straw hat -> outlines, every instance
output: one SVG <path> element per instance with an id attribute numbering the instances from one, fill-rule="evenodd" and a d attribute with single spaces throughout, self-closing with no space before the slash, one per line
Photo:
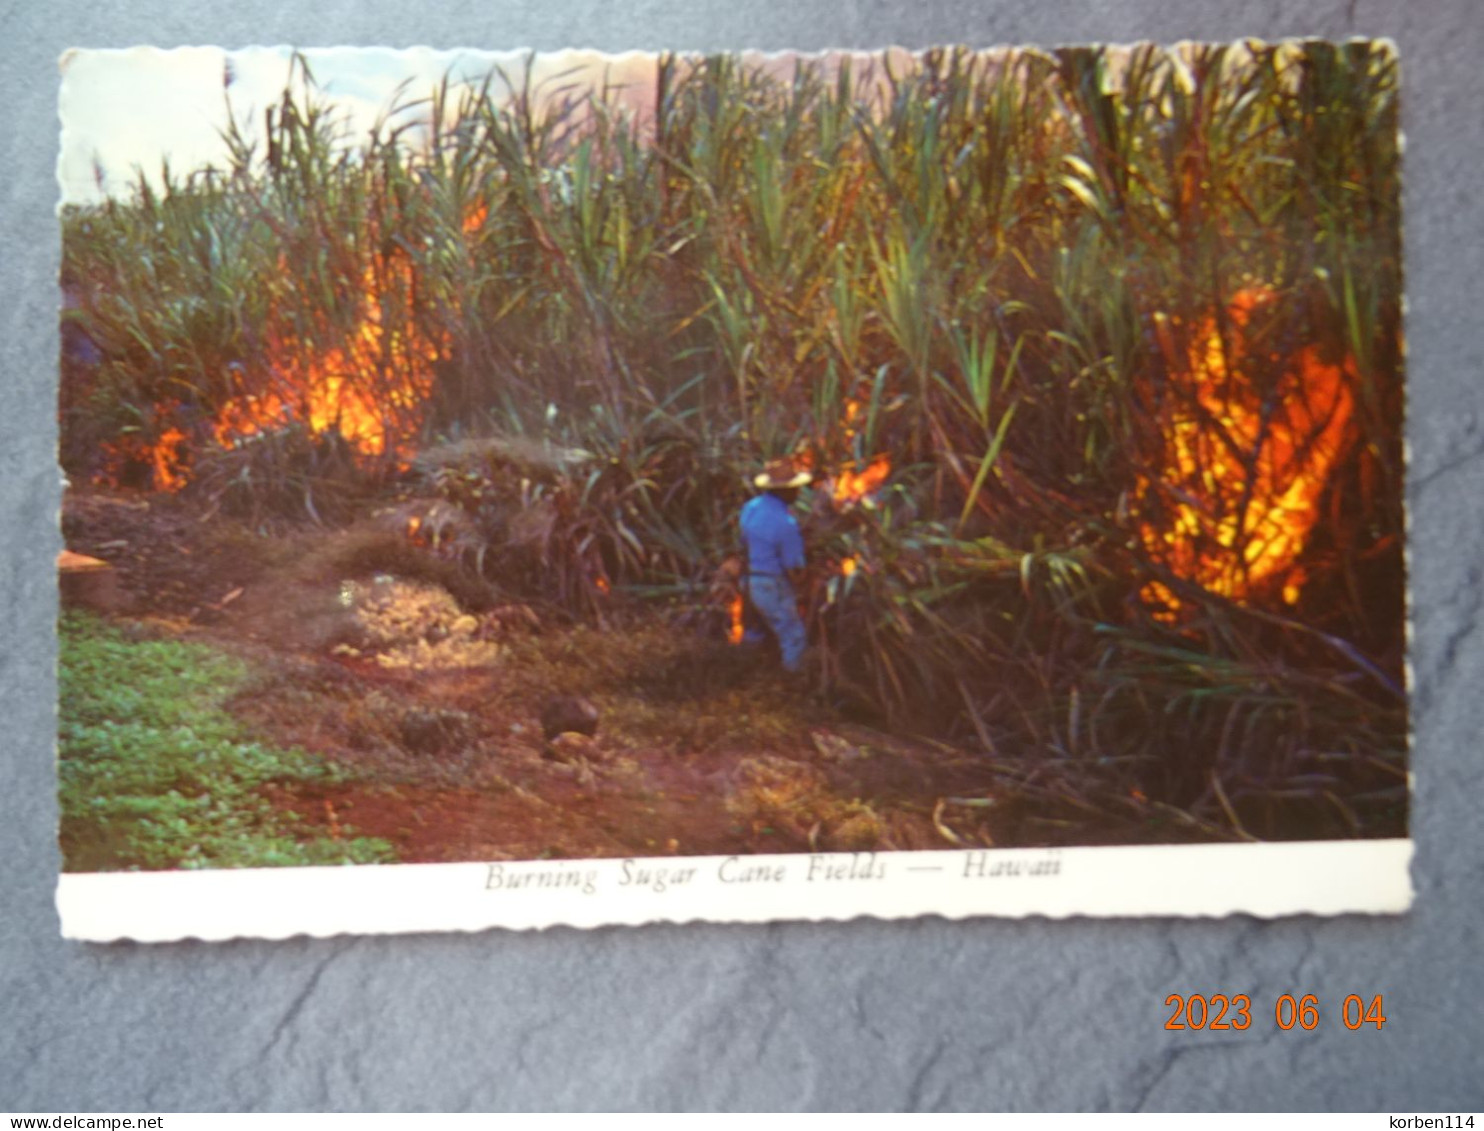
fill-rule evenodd
<path id="1" fill-rule="evenodd" d="M 778 459 L 767 463 L 763 471 L 755 476 L 753 482 L 756 487 L 763 490 L 775 490 L 799 488 L 812 482 L 812 474 L 807 470 L 798 468 L 791 459 Z"/>

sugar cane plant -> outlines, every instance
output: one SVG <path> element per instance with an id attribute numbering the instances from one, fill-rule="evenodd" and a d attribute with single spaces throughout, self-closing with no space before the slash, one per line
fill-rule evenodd
<path id="1" fill-rule="evenodd" d="M 335 520 L 365 494 L 417 479 L 467 516 L 479 569 L 581 616 L 611 618 L 619 598 L 696 592 L 732 547 L 748 472 L 766 458 L 793 453 L 816 469 L 811 611 L 817 679 L 891 722 L 968 746 L 1095 805 L 1160 805 L 1206 836 L 1395 835 L 1404 819 L 1401 310 L 1396 59 L 1387 44 L 1355 42 L 926 53 L 764 65 L 730 56 L 657 58 L 651 91 L 536 85 L 519 73 L 401 98 L 366 139 L 352 142 L 302 58 L 262 123 L 232 125 L 225 168 L 140 177 L 132 196 L 65 212 L 63 263 L 73 322 L 99 354 L 65 384 L 63 458 L 71 474 L 195 492 L 249 515 Z"/>

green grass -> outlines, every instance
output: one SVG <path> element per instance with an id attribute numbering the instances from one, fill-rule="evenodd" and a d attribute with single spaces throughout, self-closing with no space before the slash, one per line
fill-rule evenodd
<path id="1" fill-rule="evenodd" d="M 334 782 L 338 771 L 303 751 L 278 749 L 253 740 L 247 729 L 224 710 L 223 703 L 251 677 L 246 665 L 209 647 L 166 640 L 134 641 L 96 617 L 68 612 L 61 622 L 59 765 L 62 844 L 67 871 L 156 870 L 180 868 L 296 866 L 393 861 L 391 846 L 380 840 L 352 837 L 339 841 L 299 834 L 290 815 L 274 808 L 259 788 L 269 782 Z"/>

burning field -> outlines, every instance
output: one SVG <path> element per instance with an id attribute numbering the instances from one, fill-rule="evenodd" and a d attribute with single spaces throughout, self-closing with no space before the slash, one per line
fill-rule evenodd
<path id="1" fill-rule="evenodd" d="M 387 859 L 430 860 L 1401 836 L 1406 828 L 1401 306 L 1396 65 L 1389 46 L 1358 42 L 900 55 L 791 61 L 655 56 L 643 89 L 442 84 L 428 100 L 388 106 L 384 120 L 423 123 L 356 141 L 299 56 L 275 106 L 230 119 L 220 167 L 141 176 L 130 192 L 64 209 L 62 457 L 71 484 L 62 522 L 74 572 L 63 632 L 63 843 L 70 869 Z M 781 458 L 813 477 L 794 506 L 810 564 L 795 590 L 810 642 L 804 676 L 785 679 L 770 648 L 750 645 L 736 519 L 758 468 Z M 180 699 L 215 756 L 186 757 L 166 675 L 195 667 L 225 673 Z M 121 737 L 105 725 L 110 681 L 160 708 L 160 727 Z M 589 705 L 597 733 L 547 735 L 542 707 L 563 696 Z"/>

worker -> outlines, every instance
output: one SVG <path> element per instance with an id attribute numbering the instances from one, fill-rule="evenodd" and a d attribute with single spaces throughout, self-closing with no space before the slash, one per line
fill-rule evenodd
<path id="1" fill-rule="evenodd" d="M 802 487 L 811 482 L 812 475 L 787 459 L 771 461 L 754 479 L 754 485 L 763 492 L 746 503 L 739 514 L 745 554 L 744 591 L 779 643 L 783 668 L 790 673 L 800 673 L 807 641 L 806 632 L 799 614 L 795 585 L 801 584 L 805 561 L 803 538 L 797 521 L 790 511 Z M 744 642 L 760 643 L 763 636 L 754 629 L 744 634 Z"/>

